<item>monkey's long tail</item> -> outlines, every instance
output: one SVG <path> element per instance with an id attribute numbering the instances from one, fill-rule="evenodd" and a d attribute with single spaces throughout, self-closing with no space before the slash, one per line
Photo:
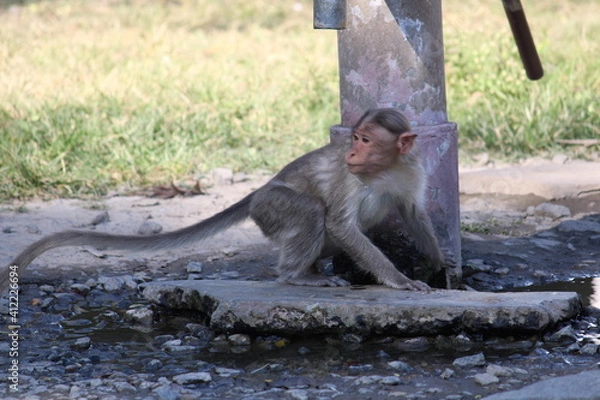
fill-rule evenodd
<path id="1" fill-rule="evenodd" d="M 167 233 L 150 236 L 130 236 L 88 231 L 77 231 L 73 230 L 60 232 L 43 238 L 27 247 L 8 265 L 0 268 L 0 295 L 5 294 L 10 282 L 10 272 L 25 269 L 36 257 L 49 250 L 60 247 L 70 246 L 87 245 L 99 248 L 107 248 L 119 250 L 145 251 L 176 247 L 206 239 L 243 221 L 249 217 L 249 207 L 253 192 L 237 203 L 217 214 L 191 226 Z"/>

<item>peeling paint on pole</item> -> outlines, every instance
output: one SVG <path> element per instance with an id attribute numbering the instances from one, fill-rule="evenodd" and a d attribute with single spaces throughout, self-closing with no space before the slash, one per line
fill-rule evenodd
<path id="1" fill-rule="evenodd" d="M 418 142 L 429 178 L 428 208 L 442 244 L 460 258 L 460 231 L 458 177 L 457 129 L 455 124 L 447 121 L 441 5 L 441 0 L 347 0 L 346 29 L 338 32 L 341 117 L 341 126 L 332 127 L 332 139 L 349 134 L 349 129 L 368 108 L 394 107 L 400 109 L 410 120 L 414 131 L 418 133 Z M 461 273 L 459 267 L 451 278 L 454 283 L 459 282 Z"/>

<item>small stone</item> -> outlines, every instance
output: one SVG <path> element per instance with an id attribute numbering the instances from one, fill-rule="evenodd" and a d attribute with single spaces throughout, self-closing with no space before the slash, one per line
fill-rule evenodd
<path id="1" fill-rule="evenodd" d="M 145 365 L 144 370 L 146 371 L 153 372 L 158 370 L 162 368 L 163 366 L 162 362 L 161 361 L 157 359 L 153 359 Z"/>
<path id="2" fill-rule="evenodd" d="M 77 350 L 86 350 L 90 347 L 91 343 L 91 339 L 88 337 L 84 337 L 82 338 L 76 339 L 74 343 L 71 346 L 72 349 Z"/>
<path id="3" fill-rule="evenodd" d="M 579 352 L 581 348 L 579 344 L 579 343 L 576 342 L 567 347 L 566 350 L 567 353 L 577 353 Z"/>
<path id="4" fill-rule="evenodd" d="M 111 292 L 112 291 L 117 291 L 122 289 L 124 285 L 124 282 L 122 278 L 118 277 L 104 277 L 104 276 L 98 278 L 98 284 L 104 288 L 104 290 Z"/>
<path id="5" fill-rule="evenodd" d="M 138 233 L 141 235 L 146 236 L 152 235 L 160 233 L 163 229 L 162 225 L 159 224 L 153 221 L 147 220 L 142 223 L 138 229 Z"/>
<path id="6" fill-rule="evenodd" d="M 251 340 L 250 336 L 243 334 L 235 334 L 228 336 L 228 340 L 232 345 L 241 346 L 248 346 L 251 344 Z"/>
<path id="7" fill-rule="evenodd" d="M 600 346 L 594 343 L 588 343 L 581 347 L 580 352 L 581 354 L 590 355 L 594 355 L 598 353 L 598 350 Z"/>
<path id="8" fill-rule="evenodd" d="M 362 336 L 354 334 L 348 333 L 350 334 L 343 334 L 341 338 L 343 342 L 348 343 L 352 343 L 356 344 L 361 343 L 365 340 L 364 339 Z"/>
<path id="9" fill-rule="evenodd" d="M 13 227 L 6 227 L 4 228 L 3 228 L 2 232 L 6 234 L 9 234 L 17 232 L 15 231 L 17 230 Z"/>
<path id="10" fill-rule="evenodd" d="M 371 385 L 377 383 L 381 381 L 382 377 L 377 375 L 373 375 L 371 376 L 366 376 L 358 377 L 352 384 L 356 386 L 362 386 Z"/>
<path id="11" fill-rule="evenodd" d="M 39 227 L 35 225 L 28 225 L 26 228 L 27 233 L 32 234 L 41 234 L 41 231 Z"/>
<path id="12" fill-rule="evenodd" d="M 521 368 L 513 367 L 514 368 L 510 368 L 510 369 L 513 374 L 527 375 L 530 373 L 526 370 Z"/>
<path id="13" fill-rule="evenodd" d="M 478 354 L 458 358 L 453 361 L 453 365 L 456 367 L 467 368 L 478 366 L 484 366 L 486 362 L 485 357 L 483 353 L 476 353 Z"/>
<path id="14" fill-rule="evenodd" d="M 114 387 L 118 393 L 135 393 L 137 390 L 134 386 L 126 382 L 115 382 L 113 386 L 115 386 Z"/>
<path id="15" fill-rule="evenodd" d="M 499 268 L 495 270 L 494 271 L 495 274 L 500 275 L 508 275 L 510 273 L 510 269 L 506 267 L 502 267 L 504 268 Z"/>
<path id="16" fill-rule="evenodd" d="M 223 377 L 239 376 L 242 372 L 241 370 L 231 369 L 222 367 L 219 367 L 215 368 L 215 373 L 220 376 Z"/>
<path id="17" fill-rule="evenodd" d="M 82 365 L 75 363 L 77 364 L 72 364 L 65 366 L 65 372 L 68 373 L 74 373 L 80 370 L 81 366 Z"/>
<path id="18" fill-rule="evenodd" d="M 398 385 L 402 383 L 400 378 L 396 376 L 387 376 L 382 378 L 381 377 L 380 383 L 384 385 L 393 386 Z"/>
<path id="19" fill-rule="evenodd" d="M 106 222 L 110 221 L 109 213 L 105 210 L 94 217 L 90 223 L 90 225 L 95 226 L 99 225 Z"/>
<path id="20" fill-rule="evenodd" d="M 536 270 L 533 272 L 533 276 L 537 278 L 547 277 L 551 275 L 551 274 L 543 270 Z"/>
<path id="21" fill-rule="evenodd" d="M 490 265 L 486 264 L 484 260 L 480 259 L 469 259 L 468 261 L 467 259 L 467 264 L 476 271 L 481 272 L 488 272 L 490 271 L 492 267 Z"/>
<path id="22" fill-rule="evenodd" d="M 486 369 L 486 373 L 487 373 L 494 376 L 501 377 L 507 377 L 512 375 L 511 370 L 507 368 L 500 366 L 496 364 L 489 364 Z"/>
<path id="23" fill-rule="evenodd" d="M 573 329 L 571 325 L 567 325 L 561 329 L 551 335 L 548 339 L 548 340 L 553 342 L 557 342 L 565 340 L 570 341 L 576 341 L 577 339 L 577 334 L 575 330 Z"/>
<path id="24" fill-rule="evenodd" d="M 534 216 L 544 217 L 553 219 L 557 219 L 565 217 L 571 217 L 571 212 L 569 208 L 565 206 L 557 204 L 547 203 L 543 203 L 535 207 L 534 212 Z"/>
<path id="25" fill-rule="evenodd" d="M 402 361 L 391 361 L 387 363 L 391 368 L 397 371 L 404 372 L 408 372 L 413 370 L 413 368 L 408 364 Z"/>
<path id="26" fill-rule="evenodd" d="M 430 346 L 430 340 L 425 337 L 413 337 L 415 338 L 398 339 L 393 342 L 394 347 L 400 350 L 408 352 L 422 352 L 427 350 Z"/>
<path id="27" fill-rule="evenodd" d="M 179 400 L 181 397 L 181 395 L 167 385 L 163 385 L 154 389 L 153 392 L 157 397 L 160 400 Z"/>
<path id="28" fill-rule="evenodd" d="M 454 370 L 447 368 L 442 372 L 442 373 L 440 376 L 441 379 L 445 379 L 446 380 L 452 377 L 454 374 L 455 373 Z"/>
<path id="29" fill-rule="evenodd" d="M 153 311 L 148 308 L 145 307 L 141 308 L 137 308 L 129 310 L 125 313 L 124 318 L 125 321 L 140 325 L 147 326 L 152 326 L 154 315 Z"/>
<path id="30" fill-rule="evenodd" d="M 133 290 L 137 289 L 138 284 L 137 283 L 133 276 L 129 275 L 125 275 L 121 277 L 123 280 L 125 287 L 129 289 Z"/>
<path id="31" fill-rule="evenodd" d="M 98 284 L 98 283 L 95 279 L 91 278 L 87 280 L 85 280 L 87 281 L 83 284 L 91 288 L 95 288 Z"/>
<path id="32" fill-rule="evenodd" d="M 90 291 L 92 289 L 88 286 L 84 284 L 74 284 L 70 286 L 70 290 L 83 296 L 87 295 Z"/>
<path id="33" fill-rule="evenodd" d="M 68 393 L 70 390 L 70 386 L 68 385 L 62 384 L 58 384 L 53 386 L 53 390 L 60 393 Z"/>
<path id="34" fill-rule="evenodd" d="M 201 383 L 209 383 L 213 380 L 209 372 L 192 372 L 190 373 L 181 374 L 173 377 L 173 381 L 181 385 L 185 385 Z"/>
<path id="35" fill-rule="evenodd" d="M 165 349 L 169 347 L 176 346 L 180 346 L 182 343 L 181 339 L 170 339 L 162 343 L 161 348 Z M 159 341 L 158 337 L 154 339 L 156 340 L 154 341 Z M 172 336 L 170 335 L 163 335 L 166 336 Z"/>
<path id="36" fill-rule="evenodd" d="M 499 378 L 495 376 L 488 373 L 482 373 L 480 374 L 476 374 L 474 377 L 475 381 L 479 384 L 483 386 L 486 386 L 494 383 L 498 383 L 499 382 Z"/>
<path id="37" fill-rule="evenodd" d="M 187 264 L 186 268 L 186 272 L 189 273 L 199 273 L 203 272 L 203 264 L 200 262 L 191 262 Z"/>
<path id="38" fill-rule="evenodd" d="M 308 347 L 303 346 L 298 349 L 298 353 L 301 355 L 306 355 L 312 352 L 311 351 Z"/>
<path id="39" fill-rule="evenodd" d="M 55 291 L 55 287 L 50 285 L 41 285 L 39 288 L 40 291 L 47 293 L 54 293 Z"/>

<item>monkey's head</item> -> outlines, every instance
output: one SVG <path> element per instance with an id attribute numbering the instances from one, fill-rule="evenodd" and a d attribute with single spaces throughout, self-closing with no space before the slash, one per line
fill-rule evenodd
<path id="1" fill-rule="evenodd" d="M 409 153 L 413 146 L 416 134 L 410 132 L 410 124 L 404 115 L 396 109 L 390 108 L 369 110 L 364 114 L 353 128 L 352 133 L 352 147 L 346 154 L 345 159 L 350 173 L 357 175 L 375 175 L 397 166 L 399 158 Z"/>

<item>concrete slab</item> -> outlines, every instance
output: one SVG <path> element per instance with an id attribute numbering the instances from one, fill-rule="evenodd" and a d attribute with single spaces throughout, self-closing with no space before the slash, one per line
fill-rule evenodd
<path id="1" fill-rule="evenodd" d="M 548 163 L 532 166 L 518 166 L 494 169 L 490 168 L 470 171 L 461 171 L 460 176 L 460 193 L 473 194 L 494 193 L 510 195 L 524 195 L 533 194 L 548 199 L 558 199 L 578 196 L 582 194 L 600 190 L 600 163 L 594 162 L 575 161 L 565 164 Z"/>
<path id="2" fill-rule="evenodd" d="M 442 290 L 426 293 L 405 292 L 378 286 L 367 286 L 363 291 L 350 288 L 315 288 L 292 286 L 275 282 L 198 280 L 200 281 L 179 281 L 151 282 L 144 285 L 143 296 L 153 303 L 171 308 L 197 311 L 215 331 L 232 333 L 239 332 L 258 334 L 311 335 L 326 333 L 354 332 L 365 335 L 374 334 L 384 334 L 404 336 L 434 335 L 455 330 L 464 330 L 468 332 L 523 332 L 542 331 L 558 322 L 575 316 L 581 309 L 580 297 L 574 292 L 494 293 Z"/>

